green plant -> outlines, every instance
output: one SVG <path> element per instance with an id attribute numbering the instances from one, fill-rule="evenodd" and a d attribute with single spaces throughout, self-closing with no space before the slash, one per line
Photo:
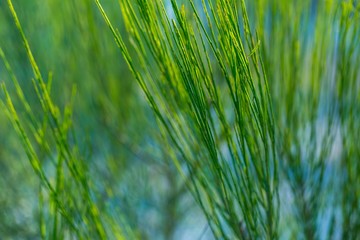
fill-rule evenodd
<path id="1" fill-rule="evenodd" d="M 258 48 L 259 44 L 251 32 L 244 2 L 216 1 L 208 5 L 202 2 L 203 11 L 190 0 L 188 9 L 183 4 L 180 8 L 176 1 L 171 1 L 171 8 L 174 13 L 174 18 L 170 20 L 163 1 L 120 1 L 125 24 L 131 36 L 130 40 L 133 50 L 129 50 L 121 35 L 115 30 L 99 2 L 95 1 L 109 26 L 124 57 L 157 117 L 165 136 L 177 150 L 177 154 L 173 160 L 181 173 L 190 179 L 189 186 L 193 195 L 205 214 L 215 236 L 226 239 L 231 238 L 257 238 L 261 236 L 273 240 L 277 235 L 277 213 L 276 208 L 277 190 L 277 171 L 273 117 L 267 82 Z M 207 20 L 204 22 L 201 14 L 205 15 Z M 242 24 L 238 24 L 238 18 L 242 18 Z"/>
<path id="2" fill-rule="evenodd" d="M 332 64 L 333 32 L 328 30 L 328 26 L 333 21 L 335 6 L 326 8 L 326 2 L 315 5 L 314 1 L 291 2 L 277 1 L 273 3 L 269 1 L 258 1 L 258 5 L 263 4 L 261 8 L 267 10 L 256 14 L 261 30 L 262 40 L 265 44 L 263 53 L 266 72 L 268 73 L 275 110 L 277 130 L 277 145 L 282 173 L 285 179 L 284 184 L 288 185 L 293 198 L 293 204 L 288 213 L 297 220 L 294 229 L 289 228 L 293 238 L 318 239 L 321 230 L 318 222 L 324 212 L 324 199 L 329 198 L 329 188 L 330 184 L 324 177 L 329 165 L 336 133 L 335 112 L 331 105 L 332 73 L 325 70 Z M 287 206 L 288 199 L 284 199 L 283 206 Z M 276 9 L 275 4 L 281 4 L 282 8 Z M 316 15 L 310 10 L 316 7 Z"/>
<path id="3" fill-rule="evenodd" d="M 359 84 L 360 48 L 359 50 L 360 34 L 359 25 L 360 19 L 360 4 L 355 1 L 342 2 L 341 8 L 338 13 L 339 19 L 337 23 L 339 29 L 337 49 L 338 56 L 336 60 L 337 73 L 336 76 L 336 96 L 335 98 L 340 131 L 341 142 L 343 150 L 340 159 L 340 176 L 342 176 L 340 186 L 343 191 L 339 200 L 341 206 L 343 219 L 342 224 L 342 239 L 356 239 L 360 233 L 360 206 L 359 202 L 360 196 L 360 188 L 358 183 L 360 179 L 360 166 L 359 162 L 360 156 L 359 147 L 357 142 L 360 135 L 360 127 L 359 122 L 360 112 L 359 103 L 360 89 Z"/>
<path id="4" fill-rule="evenodd" d="M 36 115 L 27 101 L 18 81 L 1 49 L 0 54 L 11 77 L 19 101 L 26 114 L 26 118 L 22 119 L 15 107 L 4 83 L 2 86 L 5 96 L 4 108 L 12 122 L 22 142 L 23 147 L 34 171 L 39 178 L 41 185 L 39 193 L 40 209 L 45 211 L 43 188 L 50 199 L 48 208 L 48 212 L 41 213 L 39 230 L 43 239 L 47 236 L 54 238 L 63 238 L 68 235 L 80 238 L 95 235 L 100 239 L 106 239 L 106 229 L 95 200 L 93 199 L 87 167 L 79 152 L 76 142 L 76 137 L 72 133 L 72 101 L 67 105 L 62 114 L 50 97 L 52 79 L 50 74 L 46 84 L 34 58 L 11 1 L 9 0 L 8 4 L 15 23 L 23 41 L 34 75 L 33 84 L 34 89 L 41 104 L 42 112 L 41 119 Z M 52 159 L 52 166 L 54 174 L 51 178 L 46 174 L 43 163 L 46 158 Z M 119 236 L 123 235 L 118 227 L 110 230 Z M 49 215 L 51 224 L 45 220 L 45 215 Z"/>
<path id="5" fill-rule="evenodd" d="M 21 192 L 21 187 L 38 194 L 38 206 L 31 217 L 38 223 L 37 230 L 23 226 L 24 217 L 8 230 L 10 225 L 0 221 L 0 235 L 14 237 L 13 231 L 23 231 L 15 237 L 34 235 L 41 238 L 118 239 L 178 239 L 185 228 L 183 217 L 197 215 L 196 207 L 187 209 L 193 202 L 186 195 L 191 194 L 207 222 L 203 230 L 201 222 L 191 227 L 202 231 L 201 238 L 212 236 L 219 239 L 357 239 L 360 227 L 360 193 L 358 183 L 360 179 L 360 148 L 357 143 L 360 132 L 360 71 L 360 29 L 359 25 L 360 3 L 355 0 L 297 1 L 275 0 L 236 1 L 224 0 L 197 1 L 191 0 L 119 0 L 120 10 L 111 1 L 83 0 L 65 3 L 59 0 L 45 2 L 27 2 L 24 6 L 39 7 L 31 20 L 51 25 L 40 38 L 25 34 L 10 0 L 8 0 L 10 13 L 0 9 L 1 57 L 4 63 L 0 67 L 0 78 L 5 77 L 1 70 L 3 66 L 13 84 L 4 83 L 2 107 L 12 122 L 36 176 L 23 176 L 30 181 L 11 175 L 16 171 L 27 173 L 19 164 L 7 159 L 11 151 L 2 148 L 18 148 L 17 143 L 0 141 L 0 165 L 12 169 L 11 173 L 1 170 L 0 186 L 4 186 L 8 180 L 17 190 L 0 193 L 0 203 L 5 205 L 0 217 L 18 219 L 16 211 L 11 214 L 9 201 Z M 33 73 L 33 82 L 17 80 L 28 78 L 29 72 L 19 70 L 26 65 L 16 43 L 19 34 Z M 24 30 L 33 26 L 26 16 L 28 11 L 24 11 Z M 17 32 L 13 34 L 11 24 L 5 24 L 8 16 L 14 20 Z M 39 71 L 54 68 L 45 80 Z M 123 17 L 118 31 L 115 26 L 115 19 Z M 117 58 L 116 43 L 125 61 Z M 36 56 L 35 62 L 28 39 Z M 33 201 L 27 200 L 30 207 L 35 205 Z M 111 30 L 103 28 L 105 23 Z"/>

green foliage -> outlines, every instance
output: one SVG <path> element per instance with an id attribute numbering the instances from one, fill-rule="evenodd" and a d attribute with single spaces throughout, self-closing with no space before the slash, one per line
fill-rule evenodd
<path id="1" fill-rule="evenodd" d="M 21 52 L 22 39 L 18 39 L 18 35 L 7 29 L 15 28 L 10 10 L 1 9 L 9 19 L 1 22 L 2 46 L 4 46 L 4 58 L 6 67 L 14 84 L 6 83 L 13 104 L 24 132 L 38 158 L 42 173 L 53 189 L 48 190 L 44 184 L 32 179 L 33 173 L 23 155 L 17 156 L 21 161 L 16 161 L 11 157 L 16 153 L 20 153 L 18 144 L 12 139 L 12 131 L 0 146 L 8 151 L 2 152 L 2 188 L 8 189 L 1 194 L 1 201 L 4 205 L 2 214 L 4 221 L 0 221 L 2 238 L 12 237 L 26 238 L 30 236 L 40 237 L 40 224 L 45 238 L 60 238 L 73 236 L 79 238 L 100 238 L 90 212 L 90 205 L 94 206 L 100 214 L 99 220 L 105 231 L 106 238 L 152 238 L 156 235 L 173 236 L 187 209 L 196 211 L 195 207 L 183 206 L 186 199 L 187 192 L 173 166 L 168 164 L 168 150 L 163 148 L 153 123 L 153 118 L 137 90 L 133 88 L 133 81 L 118 61 L 118 55 L 110 34 L 103 34 L 102 30 L 107 33 L 107 29 L 101 27 L 103 22 L 94 4 L 87 1 L 81 1 L 65 3 L 61 1 L 51 1 L 44 3 L 24 1 L 17 9 L 22 13 L 19 19 L 27 17 L 21 7 L 34 10 L 30 23 L 37 25 L 48 19 L 48 25 L 39 31 L 32 31 L 28 21 L 22 21 L 30 43 L 33 47 L 37 68 L 44 70 L 50 69 L 47 91 L 58 118 L 64 139 L 57 148 L 58 135 L 51 131 L 52 113 L 42 106 L 43 99 L 38 98 L 36 81 L 27 81 L 31 76 L 25 54 Z M 67 213 L 65 217 L 53 198 L 56 194 Z M 59 155 L 65 146 L 70 149 L 72 157 Z M 67 161 L 76 165 L 80 174 L 70 171 Z M 7 172 L 7 167 L 14 172 L 23 171 L 14 176 Z M 149 224 L 149 220 L 155 211 L 157 218 Z M 89 185 L 82 191 L 81 182 Z M 59 188 L 56 188 L 57 180 L 62 181 Z M 17 211 L 26 216 L 19 219 Z M 15 206 L 16 199 L 20 203 L 17 210 Z M 164 205 L 168 206 L 166 211 L 159 208 Z M 12 43 L 8 36 L 4 33 L 11 33 Z M 71 85 L 76 85 L 76 92 L 72 90 Z M 37 197 L 29 194 L 43 194 Z M 86 194 L 92 199 L 86 201 Z M 37 199 L 42 199 L 39 207 Z M 87 17 L 83 22 L 84 11 Z M 118 82 L 119 75 L 123 80 Z M 38 191 L 40 183 L 42 190 Z M 6 96 L 4 102 L 6 107 Z"/>
<path id="2" fill-rule="evenodd" d="M 141 1 L 122 1 L 120 4 L 126 27 L 131 35 L 130 41 L 134 48 L 134 56 L 130 52 L 121 35 L 114 29 L 99 2 L 97 3 L 119 46 L 129 66 L 147 98 L 161 125 L 165 135 L 177 150 L 179 154 L 173 159 L 180 171 L 192 181 L 188 184 L 194 197 L 204 212 L 216 237 L 221 238 L 259 238 L 260 236 L 272 239 L 277 236 L 277 214 L 276 210 L 277 166 L 275 160 L 275 149 L 274 126 L 267 83 L 258 49 L 258 45 L 251 32 L 244 2 L 240 5 L 241 13 L 236 10 L 240 7 L 235 3 L 220 1 L 207 5 L 202 3 L 203 9 L 200 13 L 194 2 L 190 1 L 191 10 L 186 11 L 185 4 L 179 8 L 174 0 L 170 2 L 175 15 L 174 19 L 169 19 L 164 3 L 160 1 L 147 2 Z M 243 31 L 236 21 L 242 17 Z M 208 17 L 205 24 L 199 14 L 204 14 Z"/>
<path id="3" fill-rule="evenodd" d="M 269 14 L 272 20 L 270 28 L 263 26 L 262 37 L 264 43 L 272 43 L 271 47 L 265 47 L 264 56 L 265 67 L 269 77 L 276 114 L 277 136 L 278 143 L 277 148 L 281 162 L 282 172 L 294 198 L 292 210 L 296 220 L 297 226 L 291 233 L 296 238 L 302 237 L 306 239 L 313 239 L 318 237 L 321 229 L 318 225 L 318 220 L 322 213 L 323 200 L 329 185 L 324 176 L 330 159 L 336 133 L 335 112 L 332 106 L 331 97 L 333 73 L 325 70 L 332 66 L 332 54 L 333 43 L 331 39 L 333 33 L 329 32 L 327 27 L 331 22 L 334 9 L 326 10 L 323 2 L 314 7 L 314 1 L 292 2 L 284 3 L 284 8 L 275 12 L 273 4 L 264 0 L 262 4 L 269 4 L 264 8 L 270 10 L 257 18 L 262 19 L 261 25 L 267 25 L 265 14 Z M 317 14 L 312 14 L 311 8 L 316 8 Z M 315 31 L 309 27 L 314 26 Z"/>
<path id="4" fill-rule="evenodd" d="M 341 12 L 336 14 L 340 15 L 338 23 L 339 28 L 338 57 L 336 63 L 337 74 L 336 75 L 336 85 L 337 89 L 336 94 L 337 112 L 339 120 L 340 136 L 343 149 L 341 156 L 340 169 L 340 173 L 342 177 L 340 185 L 342 190 L 342 194 L 339 200 L 341 207 L 343 216 L 342 227 L 342 238 L 347 239 L 356 239 L 360 233 L 360 188 L 358 183 L 360 179 L 360 166 L 359 161 L 360 157 L 359 146 L 357 142 L 360 135 L 360 127 L 359 123 L 360 111 L 360 92 L 359 81 L 360 51 L 359 47 L 360 37 L 359 23 L 360 19 L 360 4 L 356 5 L 356 2 L 342 2 Z"/>
<path id="5" fill-rule="evenodd" d="M 40 179 L 42 185 L 48 192 L 51 199 L 50 203 L 53 222 L 52 233 L 53 238 L 63 238 L 63 234 L 69 229 L 79 238 L 88 234 L 92 235 L 96 234 L 100 239 L 105 239 L 105 229 L 103 225 L 99 211 L 91 196 L 89 176 L 85 165 L 78 154 L 76 143 L 72 146 L 70 138 L 72 107 L 72 103 L 65 107 L 63 115 L 59 109 L 53 102 L 49 93 L 51 86 L 51 78 L 46 85 L 38 66 L 34 58 L 11 1 L 8 1 L 10 10 L 23 41 L 34 75 L 33 85 L 41 105 L 43 112 L 42 121 L 37 121 L 33 113 L 29 104 L 26 100 L 21 88 L 6 59 L 1 48 L 0 53 L 12 77 L 13 83 L 15 87 L 17 95 L 27 114 L 28 118 L 27 126 L 25 127 L 21 120 L 10 96 L 4 84 L 3 89 L 5 94 L 6 108 L 8 114 L 18 134 L 22 140 L 22 144 L 24 149 L 33 169 Z M 30 139 L 30 136 L 42 151 L 42 158 L 47 157 L 52 158 L 56 173 L 54 177 L 56 183 L 52 183 L 46 175 L 39 156 L 35 150 L 35 146 Z M 86 230 L 81 230 L 73 217 L 79 214 L 86 223 Z M 41 234 L 44 239 L 46 235 L 46 225 L 43 219 L 40 223 Z M 74 184 L 78 192 L 69 193 L 66 189 L 74 188 Z M 26 127 L 31 133 L 31 135 L 27 134 Z M 49 131 L 50 139 L 46 139 Z M 40 199 L 43 197 L 40 189 Z"/>
<path id="6" fill-rule="evenodd" d="M 120 9 L 108 1 L 76 1 L 65 3 L 59 0 L 28 4 L 39 11 L 32 21 L 55 26 L 38 39 L 33 35 L 25 36 L 24 31 L 33 27 L 31 22 L 19 21 L 11 0 L 7 0 L 9 9 L 0 19 L 12 18 L 15 26 L 3 24 L 0 35 L 18 39 L 13 29 L 19 33 L 25 54 L 16 50 L 20 42 L 1 41 L 0 55 L 12 84 L 3 83 L 3 106 L 20 140 L 35 175 L 9 161 L 2 160 L 0 164 L 27 173 L 28 182 L 7 173 L 3 179 L 15 179 L 14 185 L 25 186 L 38 194 L 39 209 L 34 215 L 38 230 L 31 230 L 38 237 L 56 239 L 70 238 L 83 239 L 168 239 L 184 237 L 179 233 L 190 227 L 202 230 L 201 222 L 194 226 L 182 225 L 183 216 L 197 213 L 198 209 L 188 207 L 190 194 L 207 223 L 201 238 L 209 238 L 209 233 L 217 239 L 356 239 L 360 232 L 360 148 L 358 144 L 360 121 L 360 3 L 355 0 L 331 1 L 241 0 L 237 1 L 223 0 L 200 1 L 188 0 L 119 0 Z M 33 81 L 19 80 L 29 78 L 30 70 L 19 71 L 26 65 L 24 55 L 30 62 Z M 0 157 L 9 155 L 10 146 L 1 141 Z M 17 195 L 0 195 L 0 204 Z M 46 79 L 40 72 L 51 69 Z M 19 17 L 27 15 L 19 6 Z M 4 232 L 4 223 L 0 222 L 0 232 Z M 121 23 L 119 31 L 115 24 L 116 20 Z"/>

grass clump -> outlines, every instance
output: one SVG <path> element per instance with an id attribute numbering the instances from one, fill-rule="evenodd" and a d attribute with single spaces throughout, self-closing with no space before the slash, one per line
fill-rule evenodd
<path id="1" fill-rule="evenodd" d="M 218 1 L 198 4 L 192 1 L 180 6 L 176 1 L 171 1 L 170 8 L 174 17 L 170 18 L 163 1 L 121 1 L 120 5 L 125 24 L 130 34 L 130 39 L 125 41 L 112 25 L 98 0 L 98 6 L 111 30 L 124 57 L 143 91 L 159 122 L 164 135 L 178 151 L 174 161 L 178 168 L 189 181 L 189 186 L 193 195 L 205 214 L 211 229 L 216 237 L 225 238 L 257 238 L 261 236 L 271 239 L 277 236 L 277 186 L 277 168 L 275 150 L 274 126 L 270 98 L 259 49 L 258 39 L 252 34 L 244 2 Z M 207 17 L 205 22 L 202 16 Z"/>

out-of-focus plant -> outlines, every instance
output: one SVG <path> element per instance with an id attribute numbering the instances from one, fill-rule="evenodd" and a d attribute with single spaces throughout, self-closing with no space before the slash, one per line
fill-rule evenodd
<path id="1" fill-rule="evenodd" d="M 337 111 L 340 128 L 340 135 L 342 151 L 340 158 L 340 169 L 339 173 L 340 179 L 341 194 L 338 196 L 342 211 L 342 225 L 341 239 L 357 239 L 360 235 L 360 188 L 359 184 L 360 180 L 360 149 L 359 145 L 360 133 L 360 49 L 360 3 L 357 1 L 343 1 L 338 13 L 338 20 L 336 23 L 338 30 L 336 50 L 336 91 L 335 91 Z"/>
<path id="2" fill-rule="evenodd" d="M 100 239 L 106 239 L 107 234 L 111 234 L 121 238 L 125 236 L 119 225 L 114 225 L 100 214 L 91 186 L 91 178 L 86 161 L 81 155 L 77 146 L 76 137 L 72 131 L 72 120 L 73 104 L 72 100 L 64 109 L 62 113 L 50 96 L 52 80 L 51 73 L 46 83 L 35 60 L 16 13 L 11 1 L 9 0 L 8 5 L 16 26 L 20 34 L 34 74 L 33 87 L 41 106 L 42 113 L 34 112 L 31 105 L 26 99 L 25 95 L 2 50 L 0 48 L 0 55 L 12 80 L 18 105 L 16 106 L 5 85 L 2 85 L 4 92 L 4 108 L 20 138 L 24 149 L 34 171 L 41 183 L 39 194 L 40 213 L 39 230 L 43 239 L 50 237 L 55 239 L 67 237 L 74 237 L 81 238 L 95 236 Z M 19 107 L 24 114 L 19 113 Z M 43 198 L 50 199 L 45 202 Z"/>
<path id="3" fill-rule="evenodd" d="M 322 231 L 321 223 L 325 220 L 320 220 L 324 213 L 324 199 L 329 192 L 329 181 L 325 179 L 325 173 L 329 168 L 331 155 L 336 134 L 335 113 L 331 99 L 332 86 L 334 81 L 333 72 L 327 69 L 333 67 L 334 30 L 327 27 L 333 22 L 335 7 L 326 7 L 327 2 L 301 1 L 255 1 L 253 5 L 254 9 L 263 9 L 253 15 L 259 23 L 259 34 L 264 45 L 263 49 L 264 65 L 268 76 L 275 113 L 277 147 L 282 175 L 290 189 L 293 202 L 290 212 L 290 216 L 295 216 L 297 226 L 291 230 L 291 235 L 296 238 L 317 239 Z M 283 219 L 288 219 L 289 211 L 284 210 Z M 282 198 L 284 207 L 290 198 Z M 284 189 L 283 194 L 288 195 Z"/>

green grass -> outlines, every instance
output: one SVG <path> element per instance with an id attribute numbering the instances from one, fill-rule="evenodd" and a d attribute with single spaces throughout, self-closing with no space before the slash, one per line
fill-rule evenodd
<path id="1" fill-rule="evenodd" d="M 119 33 L 115 30 L 99 2 L 97 3 L 115 38 L 117 43 L 134 75 L 145 94 L 163 129 L 165 137 L 169 139 L 179 153 L 174 160 L 182 174 L 190 179 L 189 186 L 194 197 L 203 210 L 215 236 L 221 238 L 246 237 L 255 238 L 265 236 L 270 239 L 276 237 L 277 214 L 274 206 L 276 201 L 277 167 L 275 160 L 274 126 L 266 77 L 263 71 L 256 44 L 250 31 L 244 3 L 240 4 L 243 12 L 236 12 L 237 5 L 220 3 L 224 15 L 215 15 L 220 13 L 219 9 L 211 5 L 208 10 L 204 3 L 202 13 L 208 16 L 207 26 L 214 26 L 207 30 L 193 2 L 189 1 L 191 9 L 187 12 L 184 4 L 180 8 L 175 1 L 171 2 L 176 17 L 171 21 L 167 15 L 164 4 L 159 0 L 152 3 L 141 1 L 133 2 L 125 1 L 120 4 L 127 28 L 131 35 L 135 53 L 133 58 Z M 237 19 L 242 16 L 245 29 L 242 37 Z M 221 32 L 222 39 L 218 43 L 214 32 Z M 187 15 L 195 17 L 192 22 L 187 21 Z M 220 90 L 226 92 L 228 96 L 220 96 Z M 231 228 L 231 236 L 223 229 Z M 210 63 L 211 57 L 215 64 Z M 149 63 L 150 58 L 155 64 Z"/>
<path id="2" fill-rule="evenodd" d="M 8 64 L 1 49 L 0 52 L 12 77 L 13 83 L 15 85 L 17 96 L 27 112 L 28 118 L 27 126 L 21 121 L 12 101 L 4 84 L 3 88 L 5 95 L 5 108 L 18 134 L 22 140 L 22 144 L 24 149 L 33 169 L 40 179 L 42 187 L 46 189 L 51 199 L 50 206 L 53 218 L 52 234 L 53 238 L 61 238 L 65 230 L 58 230 L 59 226 L 65 225 L 64 229 L 69 228 L 78 235 L 79 239 L 83 233 L 76 225 L 72 216 L 78 211 L 87 223 L 88 232 L 97 235 L 100 239 L 105 239 L 105 229 L 101 220 L 99 211 L 90 194 L 89 180 L 86 171 L 86 167 L 77 152 L 76 145 L 72 147 L 69 138 L 69 132 L 71 128 L 72 104 L 67 105 L 62 114 L 52 100 L 49 93 L 51 86 L 51 78 L 46 85 L 38 66 L 34 58 L 11 1 L 8 1 L 10 10 L 17 28 L 22 38 L 34 75 L 33 85 L 41 105 L 43 112 L 42 121 L 37 121 L 33 113 L 29 104 L 26 100 L 19 84 L 16 78 Z M 54 163 L 56 167 L 55 183 L 51 183 L 42 167 L 40 158 L 36 152 L 34 144 L 30 140 L 25 128 L 31 129 L 31 137 L 38 146 L 46 154 L 50 157 L 55 153 Z M 76 188 L 79 192 L 75 195 L 67 194 L 66 189 L 68 185 L 76 184 Z M 40 221 L 41 236 L 45 239 L 46 231 L 46 225 L 44 221 Z M 50 146 L 45 135 L 49 130 L 52 141 Z M 83 206 L 78 206 L 81 202 Z M 40 189 L 40 195 L 43 195 Z"/>
<path id="3" fill-rule="evenodd" d="M 7 0 L 10 12 L 22 42 L 33 73 L 32 90 L 26 88 L 26 81 L 18 81 L 19 69 L 15 70 L 4 46 L 0 54 L 12 83 L 3 83 L 3 107 L 13 125 L 41 187 L 30 186 L 38 194 L 39 206 L 36 235 L 46 239 L 76 238 L 115 239 L 177 238 L 183 229 L 181 216 L 200 210 L 207 223 L 200 237 L 213 237 L 217 239 L 355 239 L 360 233 L 360 189 L 358 185 L 360 178 L 360 148 L 357 143 L 360 132 L 360 73 L 358 69 L 360 65 L 360 4 L 356 1 L 291 1 L 275 0 L 238 1 L 218 0 L 207 1 L 119 0 L 118 8 L 105 1 L 80 1 L 63 6 L 68 19 L 49 14 L 48 21 L 59 25 L 50 31 L 52 50 L 42 56 L 43 44 L 36 46 L 42 63 L 38 64 L 17 15 L 11 0 Z M 179 214 L 189 193 L 198 207 Z M 60 3 L 54 2 L 42 5 L 41 13 L 55 11 Z M 141 210 L 145 202 L 149 202 L 157 217 L 147 218 L 148 210 Z M 47 58 L 56 67 L 44 78 L 40 69 L 49 69 Z M 55 88 L 63 90 L 64 94 L 59 94 Z M 67 37 L 73 41 L 67 45 Z"/>

